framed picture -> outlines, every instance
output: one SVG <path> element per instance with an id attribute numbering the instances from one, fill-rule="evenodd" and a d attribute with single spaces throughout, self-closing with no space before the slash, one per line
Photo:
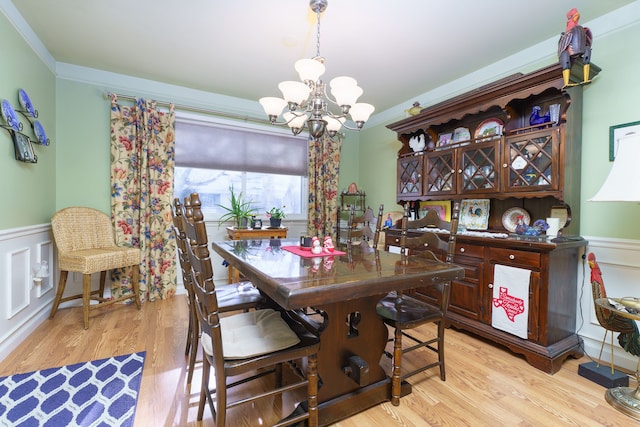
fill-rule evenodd
<path id="1" fill-rule="evenodd" d="M 627 123 L 611 126 L 609 133 L 610 137 L 609 156 L 609 161 L 614 161 L 618 146 L 618 141 L 620 138 L 633 133 L 640 133 L 640 121 L 633 122 Z"/>
<path id="2" fill-rule="evenodd" d="M 448 145 L 451 143 L 452 137 L 452 133 L 450 132 L 448 133 L 443 133 L 439 134 L 437 146 L 439 147 Z"/>
<path id="3" fill-rule="evenodd" d="M 451 201 L 421 201 L 419 207 L 419 217 L 422 218 L 425 216 L 427 210 L 434 209 L 438 212 L 440 219 L 447 221 L 451 221 Z"/>
<path id="4" fill-rule="evenodd" d="M 37 157 L 34 152 L 32 144 L 30 138 L 26 135 L 20 132 L 14 131 L 11 132 L 14 145 L 14 149 L 16 161 L 17 160 L 30 163 L 37 163 Z"/>

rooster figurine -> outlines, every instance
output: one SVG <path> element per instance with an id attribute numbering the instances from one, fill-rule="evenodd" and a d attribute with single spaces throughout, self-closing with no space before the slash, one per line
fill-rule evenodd
<path id="1" fill-rule="evenodd" d="M 596 305 L 595 308 L 596 316 L 601 326 L 606 329 L 602 345 L 603 348 L 606 337 L 607 331 L 619 332 L 618 341 L 621 347 L 627 352 L 636 356 L 640 356 L 640 336 L 638 328 L 634 320 L 619 315 L 612 311 Z M 591 271 L 591 278 L 592 292 L 594 301 L 599 298 L 607 298 L 600 268 L 593 253 L 589 253 L 588 257 L 588 261 Z M 613 354 L 612 356 L 612 371 L 613 369 Z M 600 355 L 603 352 L 601 347 Z"/>
<path id="2" fill-rule="evenodd" d="M 565 31 L 561 35 L 558 45 L 558 55 L 562 70 L 565 87 L 572 86 L 576 84 L 569 84 L 571 64 L 577 57 L 582 57 L 583 63 L 583 84 L 590 82 L 589 78 L 590 68 L 591 47 L 593 39 L 591 31 L 588 28 L 580 26 L 578 23 L 580 15 L 577 9 L 573 8 L 567 14 L 567 23 Z"/>
<path id="3" fill-rule="evenodd" d="M 533 110 L 531 116 L 530 114 L 529 123 L 532 126 L 550 122 L 551 120 L 550 112 L 547 112 L 544 116 L 540 116 L 541 107 L 539 106 L 535 106 L 531 109 Z"/>

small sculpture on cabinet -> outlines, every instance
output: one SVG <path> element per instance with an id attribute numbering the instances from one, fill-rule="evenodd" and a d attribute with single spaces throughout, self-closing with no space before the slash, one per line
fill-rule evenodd
<path id="1" fill-rule="evenodd" d="M 572 8 L 567 14 L 567 23 L 565 31 L 561 35 L 558 45 L 558 55 L 562 70 L 565 87 L 576 85 L 569 83 L 570 72 L 571 66 L 575 59 L 581 57 L 583 62 L 583 81 L 581 84 L 589 83 L 591 48 L 593 39 L 592 34 L 589 28 L 583 27 L 578 24 L 580 14 L 576 8 Z"/>
<path id="2" fill-rule="evenodd" d="M 414 116 L 420 113 L 422 109 L 419 102 L 417 101 L 415 101 L 412 106 L 412 107 L 404 111 L 410 116 Z"/>
<path id="3" fill-rule="evenodd" d="M 532 126 L 541 124 L 546 123 L 551 121 L 551 114 L 549 110 L 545 115 L 541 116 L 540 114 L 541 108 L 540 106 L 534 106 L 532 109 L 532 113 L 530 116 L 529 120 L 529 124 Z"/>

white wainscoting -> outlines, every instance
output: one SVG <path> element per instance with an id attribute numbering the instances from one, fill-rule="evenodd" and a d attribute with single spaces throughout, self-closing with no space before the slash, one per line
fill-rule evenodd
<path id="1" fill-rule="evenodd" d="M 602 272 L 602 277 L 608 297 L 623 297 L 627 296 L 640 297 L 640 241 L 584 236 L 589 242 L 586 253 L 593 252 Z M 585 259 L 584 264 L 579 267 L 578 297 L 579 297 L 576 323 L 579 335 L 583 337 L 586 353 L 595 359 L 598 357 L 605 332 L 605 329 L 600 326 L 596 317 L 591 288 L 590 269 Z M 614 333 L 614 365 L 635 372 L 639 358 L 626 352 L 617 344 L 618 333 Z M 602 360 L 610 364 L 611 356 L 611 332 L 608 332 L 602 356 Z"/>
<path id="2" fill-rule="evenodd" d="M 6 230 L 0 230 L 0 360 L 4 358 L 37 327 L 47 318 L 54 296 L 54 250 L 55 246 L 51 232 L 50 223 L 33 226 Z M 49 266 L 49 277 L 43 277 L 41 281 L 34 281 L 35 265 L 42 261 L 46 261 Z"/>

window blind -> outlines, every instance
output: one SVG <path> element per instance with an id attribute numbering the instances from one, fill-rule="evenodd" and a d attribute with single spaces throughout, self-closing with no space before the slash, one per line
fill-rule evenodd
<path id="1" fill-rule="evenodd" d="M 241 171 L 303 176 L 307 176 L 308 150 L 307 139 L 290 135 L 275 133 L 249 127 L 232 126 L 204 121 L 200 122 L 176 118 L 176 133 L 175 156 L 176 166 L 186 167 Z"/>

